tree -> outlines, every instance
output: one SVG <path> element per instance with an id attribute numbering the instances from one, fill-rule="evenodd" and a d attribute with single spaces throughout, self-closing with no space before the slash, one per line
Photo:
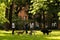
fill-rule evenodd
<path id="1" fill-rule="evenodd" d="M 52 20 L 54 15 L 56 22 L 58 23 L 58 18 L 57 14 L 60 10 L 60 4 L 59 6 L 60 2 L 59 0 L 31 0 L 30 10 L 29 8 L 30 11 L 28 12 L 33 14 L 33 15 L 37 13 L 39 13 L 43 15 L 43 23 L 45 27 L 45 13 L 47 10 L 46 16 L 47 14 L 47 19 L 50 25 L 51 23 L 50 24 L 51 20 L 51 18 Z M 53 21 L 54 21 L 55 20 L 53 20 Z M 57 25 L 58 25 L 58 24 L 57 24 Z"/>
<path id="2" fill-rule="evenodd" d="M 30 11 L 28 12 L 31 13 L 34 15 L 37 13 L 39 13 L 40 17 L 42 16 L 40 15 L 43 15 L 43 19 L 41 20 L 45 20 L 44 12 L 45 12 L 47 8 L 45 7 L 48 5 L 44 5 L 44 2 L 48 0 L 31 0 L 30 10 L 29 8 Z M 43 23 L 45 28 L 45 21 Z"/>
<path id="3" fill-rule="evenodd" d="M 10 9 L 9 16 L 10 28 L 12 25 L 12 19 L 13 17 L 11 16 L 16 15 L 16 18 L 17 16 L 20 11 L 22 7 L 26 7 L 27 4 L 28 6 L 27 2 L 29 1 L 25 0 L 13 0 L 10 5 Z"/>
<path id="4" fill-rule="evenodd" d="M 5 13 L 6 10 L 5 10 L 7 6 L 7 2 L 8 4 L 7 0 L 0 0 L 0 23 L 4 23 L 9 21 L 4 17 L 6 16 Z"/>

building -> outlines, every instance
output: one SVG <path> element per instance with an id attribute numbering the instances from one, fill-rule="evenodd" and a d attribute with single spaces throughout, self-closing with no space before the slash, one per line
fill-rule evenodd
<path id="1" fill-rule="evenodd" d="M 22 20 L 28 20 L 28 13 L 27 15 L 28 11 L 27 13 L 28 9 L 28 5 L 24 7 L 21 7 L 23 8 L 19 11 L 18 16 L 21 17 Z"/>

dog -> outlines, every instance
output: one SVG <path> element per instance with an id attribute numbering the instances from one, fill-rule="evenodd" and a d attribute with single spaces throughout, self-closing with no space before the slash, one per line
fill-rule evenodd
<path id="1" fill-rule="evenodd" d="M 22 32 L 20 31 L 15 33 L 19 34 L 17 35 L 22 34 L 25 32 L 23 30 Z"/>
<path id="2" fill-rule="evenodd" d="M 47 35 L 49 35 L 50 31 L 51 33 L 52 31 L 53 30 L 43 29 L 40 31 L 43 32 L 44 36 L 46 32 Z"/>

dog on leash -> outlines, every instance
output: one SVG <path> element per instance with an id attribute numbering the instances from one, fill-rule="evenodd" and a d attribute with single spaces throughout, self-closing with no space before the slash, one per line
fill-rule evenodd
<path id="1" fill-rule="evenodd" d="M 15 33 L 19 34 L 17 35 L 22 34 L 25 32 L 23 30 L 22 32 L 20 31 Z"/>

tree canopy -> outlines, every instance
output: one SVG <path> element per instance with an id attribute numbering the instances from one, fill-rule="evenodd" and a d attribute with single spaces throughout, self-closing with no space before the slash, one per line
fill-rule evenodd
<path id="1" fill-rule="evenodd" d="M 35 13 L 40 11 L 41 7 L 43 10 L 47 10 L 50 14 L 51 11 L 51 13 L 55 13 L 60 11 L 60 7 L 59 3 L 60 5 L 60 0 L 31 0 L 30 10 L 29 8 L 30 11 L 28 12 L 31 13 L 35 14 Z"/>
<path id="2" fill-rule="evenodd" d="M 32 1 L 29 0 L 0 0 L 0 23 L 2 23 L 8 21 L 5 17 L 5 14 L 6 8 L 10 9 L 10 6 L 12 2 L 12 1 L 18 6 L 16 8 L 19 6 L 23 5 L 27 5 L 26 4 L 27 1 L 29 3 L 30 1 L 30 10 L 29 8 L 30 11 L 28 12 L 33 14 L 33 15 L 41 11 L 40 9 L 46 10 L 47 12 L 51 14 L 52 13 L 59 13 L 60 11 L 60 0 L 30 0 Z M 58 16 L 60 16 L 59 14 Z M 18 10 L 16 10 L 16 11 L 17 11 Z"/>
<path id="3" fill-rule="evenodd" d="M 5 17 L 5 13 L 8 1 L 7 3 L 7 0 L 0 0 L 0 23 L 8 22 L 8 21 Z"/>

